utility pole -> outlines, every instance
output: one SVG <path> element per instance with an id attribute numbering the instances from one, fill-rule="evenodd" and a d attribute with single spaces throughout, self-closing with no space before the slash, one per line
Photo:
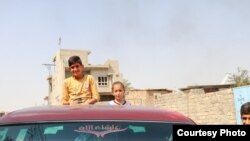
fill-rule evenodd
<path id="1" fill-rule="evenodd" d="M 60 50 L 61 48 L 61 44 L 62 40 L 60 35 L 58 42 L 59 48 Z"/>
<path id="2" fill-rule="evenodd" d="M 51 74 L 51 67 L 56 66 L 53 64 L 41 64 L 44 65 L 46 67 L 49 73 L 49 77 Z"/>

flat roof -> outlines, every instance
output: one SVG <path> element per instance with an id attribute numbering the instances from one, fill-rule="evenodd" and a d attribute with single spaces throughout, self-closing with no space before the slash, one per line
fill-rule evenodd
<path id="1" fill-rule="evenodd" d="M 181 88 L 178 90 L 185 91 L 183 90 L 195 89 L 210 88 L 231 88 L 229 87 L 233 86 L 233 84 L 221 84 L 217 85 L 201 85 L 189 86 L 185 88 Z"/>
<path id="2" fill-rule="evenodd" d="M 173 92 L 173 90 L 162 88 L 156 88 L 154 89 L 132 89 L 129 91 L 162 91 Z"/>

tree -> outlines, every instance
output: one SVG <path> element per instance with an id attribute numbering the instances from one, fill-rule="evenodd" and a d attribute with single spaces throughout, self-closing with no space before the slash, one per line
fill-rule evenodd
<path id="1" fill-rule="evenodd" d="M 126 79 L 123 79 L 123 83 L 125 87 L 125 91 L 127 92 L 132 89 L 134 88 L 132 87 L 130 82 Z"/>
<path id="2" fill-rule="evenodd" d="M 236 87 L 248 85 L 250 84 L 250 79 L 248 75 L 248 72 L 250 71 L 243 69 L 242 69 L 238 67 L 237 69 L 237 73 L 233 74 L 232 73 L 229 77 L 229 81 L 235 84 L 233 85 Z"/>

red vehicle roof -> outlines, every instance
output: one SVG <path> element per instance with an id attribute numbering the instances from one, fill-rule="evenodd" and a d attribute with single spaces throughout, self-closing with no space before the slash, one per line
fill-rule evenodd
<path id="1" fill-rule="evenodd" d="M 124 120 L 145 121 L 156 121 L 177 122 L 195 124 L 191 119 L 179 113 L 172 111 L 155 108 L 144 107 L 130 106 L 126 107 L 120 106 L 95 105 L 87 105 L 83 106 L 79 105 L 80 106 L 50 106 L 32 107 L 14 111 L 9 113 L 1 118 L 0 119 L 0 124 L 13 123 L 39 122 L 48 121 L 63 121 L 86 120 Z"/>

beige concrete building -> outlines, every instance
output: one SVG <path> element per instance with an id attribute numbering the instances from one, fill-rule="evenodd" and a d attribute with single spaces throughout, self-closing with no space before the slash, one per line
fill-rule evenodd
<path id="1" fill-rule="evenodd" d="M 49 89 L 49 93 L 48 97 L 45 98 L 48 102 L 49 105 L 58 105 L 60 101 L 62 93 L 62 90 L 63 80 L 68 77 L 71 76 L 69 69 L 68 62 L 68 58 L 73 55 L 77 55 L 81 58 L 85 68 L 84 71 L 85 74 L 89 74 L 93 76 L 97 84 L 99 93 L 101 97 L 101 101 L 105 101 L 113 99 L 113 97 L 111 94 L 111 84 L 115 81 L 121 81 L 123 80 L 122 75 L 119 71 L 119 65 L 117 60 L 108 60 L 102 64 L 95 65 L 89 64 L 88 59 L 89 54 L 91 53 L 90 51 L 80 50 L 76 50 L 60 49 L 56 54 L 53 59 L 54 72 L 53 73 L 49 75 L 48 79 Z"/>

